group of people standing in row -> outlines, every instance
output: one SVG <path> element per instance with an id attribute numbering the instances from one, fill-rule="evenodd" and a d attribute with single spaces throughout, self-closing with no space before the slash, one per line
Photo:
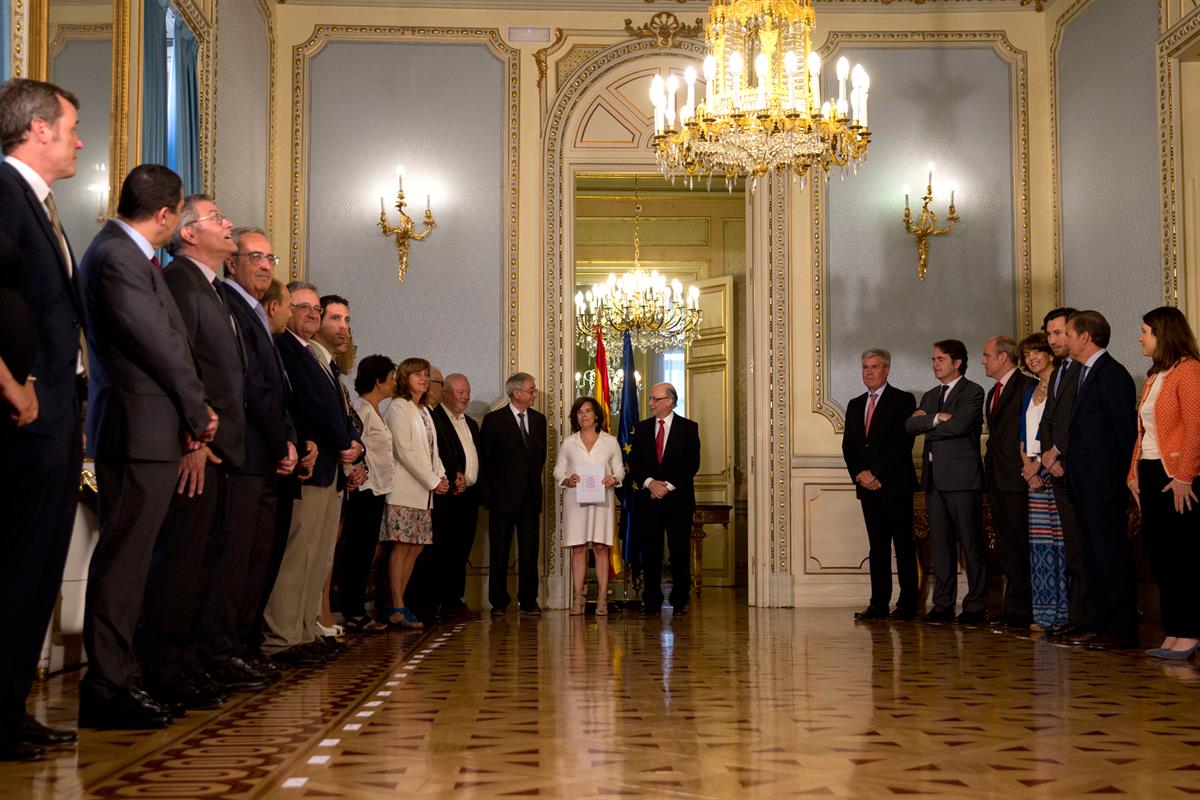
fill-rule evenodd
<path id="1" fill-rule="evenodd" d="M 986 491 L 1004 582 L 1003 609 L 995 628 L 1041 632 L 1053 640 L 1101 651 L 1139 647 L 1139 623 L 1134 556 L 1128 533 L 1129 498 L 1141 509 L 1141 534 L 1157 586 L 1165 639 L 1146 654 L 1163 659 L 1187 659 L 1200 648 L 1200 602 L 1190 584 L 1190 567 L 1200 556 L 1196 491 L 1200 460 L 1200 351 L 1186 318 L 1177 308 L 1162 306 L 1144 314 L 1138 340 L 1151 363 L 1139 402 L 1131 374 L 1108 351 L 1111 327 L 1099 311 L 1056 308 L 1045 315 L 1042 329 L 1019 342 L 1002 335 L 984 342 L 981 366 L 993 384 L 986 390 L 966 377 L 968 358 L 966 344 L 950 338 L 932 345 L 932 371 L 938 383 L 920 399 L 888 384 L 891 356 L 883 349 L 867 349 L 860 358 L 866 392 L 849 403 L 842 451 L 862 508 L 870 545 L 871 599 L 856 620 L 916 620 L 920 603 L 913 529 L 913 494 L 919 485 L 925 492 L 933 588 L 926 623 L 987 624 L 988 568 L 980 499 Z M 968 586 L 959 614 L 955 615 L 960 548 Z M 923 436 L 920 484 L 911 458 L 915 436 Z M 893 545 L 900 593 L 895 609 L 891 609 Z M 986 451 L 980 454 L 984 422 L 988 431 Z"/>
<path id="2" fill-rule="evenodd" d="M 233 692 L 261 690 L 279 679 L 282 668 L 323 666 L 344 650 L 330 598 L 338 595 L 346 628 L 367 633 L 447 618 L 479 618 L 464 604 L 466 568 L 481 504 L 488 509 L 490 615 L 503 618 L 510 604 L 508 573 L 513 532 L 518 542 L 518 605 L 521 615 L 539 617 L 539 531 L 548 430 L 532 375 L 518 371 L 504 385 L 508 402 L 477 423 L 466 414 L 472 387 L 461 373 L 443 376 L 424 359 L 369 355 L 356 366 L 354 402 L 342 379 L 352 368 L 349 300 L 302 281 L 284 285 L 272 276 L 279 261 L 263 229 L 235 226 L 206 194 L 184 195 L 181 178 L 163 165 L 141 164 L 124 177 L 115 211 L 78 260 L 63 230 L 52 186 L 76 173 L 79 98 L 52 83 L 13 78 L 0 86 L 0 433 L 0 505 L 6 517 L 0 544 L 0 597 L 19 613 L 0 656 L 0 760 L 29 760 L 79 739 L 75 731 L 49 728 L 27 712 L 26 703 L 61 580 L 75 520 L 84 446 L 96 462 L 99 536 L 88 571 L 84 636 L 88 668 L 80 688 L 80 726 L 123 729 L 166 727 L 190 709 L 219 708 Z M 578 480 L 577 463 L 605 463 L 606 503 L 573 506 L 564 533 L 575 550 L 612 545 L 612 487 L 634 478 L 643 513 L 647 612 L 658 613 L 664 529 L 676 559 L 675 614 L 685 613 L 688 593 L 687 548 L 700 444 L 695 424 L 673 413 L 677 393 L 668 383 L 651 388 L 651 418 L 640 423 L 627 470 L 614 455 L 599 404 L 577 401 L 556 473 L 565 495 Z M 382 542 L 386 599 L 373 618 L 365 613 L 367 585 Z M 577 588 L 585 570 L 575 557 Z"/>

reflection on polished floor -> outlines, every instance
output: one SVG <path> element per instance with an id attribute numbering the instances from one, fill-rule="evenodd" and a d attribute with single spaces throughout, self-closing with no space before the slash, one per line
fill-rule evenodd
<path id="1" fill-rule="evenodd" d="M 854 624 L 849 609 L 751 609 L 739 593 L 709 589 L 686 618 L 568 617 L 565 611 L 548 611 L 539 621 L 516 617 L 439 627 L 423 635 L 395 633 L 356 640 L 344 656 L 325 670 L 292 673 L 285 682 L 257 695 L 240 695 L 218 712 L 196 712 L 167 732 L 84 733 L 81 746 L 40 765 L 0 766 L 0 795 L 7 797 L 169 797 L 372 798 L 420 797 L 860 797 L 1067 797 L 1115 795 L 1155 798 L 1200 794 L 1200 671 L 1189 663 L 1163 666 L 1137 654 L 1096 653 L 976 628 L 898 623 Z M 73 721 L 77 677 L 53 677 L 41 691 L 39 715 L 53 723 Z"/>

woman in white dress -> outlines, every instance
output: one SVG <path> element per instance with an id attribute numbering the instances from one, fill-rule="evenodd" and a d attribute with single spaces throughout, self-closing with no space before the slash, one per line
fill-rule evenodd
<path id="1" fill-rule="evenodd" d="M 393 449 L 393 478 L 387 498 L 387 506 L 380 532 L 380 540 L 393 542 L 389 563 L 389 580 L 392 603 L 388 618 L 390 625 L 411 628 L 422 628 L 423 624 L 404 604 L 404 594 L 417 557 L 424 546 L 432 543 L 432 494 L 446 494 L 449 486 L 438 452 L 434 426 L 426 401 L 430 377 L 430 363 L 423 358 L 408 358 L 401 362 L 397 370 L 397 394 L 384 414 L 384 419 L 391 432 Z"/>
<path id="2" fill-rule="evenodd" d="M 605 413 L 593 397 L 580 397 L 573 403 L 570 414 L 571 435 L 560 446 L 554 471 L 555 482 L 560 486 L 563 514 L 563 537 L 565 545 L 570 548 L 574 591 L 570 615 L 583 614 L 586 598 L 584 587 L 587 549 L 590 544 L 595 555 L 598 590 L 596 615 L 606 615 L 610 549 L 614 541 L 615 517 L 615 488 L 624 479 L 624 465 L 619 445 L 615 437 L 606 432 L 607 424 Z M 601 503 L 579 503 L 576 499 L 576 488 L 580 481 L 579 468 L 584 466 L 601 467 L 605 500 Z"/>

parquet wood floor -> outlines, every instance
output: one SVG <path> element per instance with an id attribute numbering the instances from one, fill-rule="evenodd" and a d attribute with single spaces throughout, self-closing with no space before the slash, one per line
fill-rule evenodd
<path id="1" fill-rule="evenodd" d="M 903 623 L 854 624 L 849 609 L 751 609 L 732 591 L 708 590 L 688 617 L 645 620 L 639 615 L 580 618 L 550 610 L 539 621 L 516 617 L 444 626 L 420 636 L 396 633 L 359 639 L 339 661 L 324 670 L 292 673 L 284 683 L 257 695 L 241 695 L 220 711 L 194 713 L 169 731 L 133 734 L 84 732 L 82 744 L 38 765 L 0 765 L 0 795 L 5 797 L 346 798 L 699 798 L 892 797 L 981 798 L 1126 796 L 1157 798 L 1200 795 L 1200 670 L 1189 663 L 1164 665 L 1138 653 L 1095 653 L 983 629 Z M 39 715 L 53 723 L 73 721 L 77 677 L 54 677 L 41 688 Z"/>

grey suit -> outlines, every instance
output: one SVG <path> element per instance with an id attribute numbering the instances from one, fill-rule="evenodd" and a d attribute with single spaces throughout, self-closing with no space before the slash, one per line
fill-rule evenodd
<path id="1" fill-rule="evenodd" d="M 89 376 L 88 443 L 95 455 L 100 492 L 99 507 L 100 538 L 90 564 L 84 637 L 90 667 L 81 690 L 83 702 L 104 701 L 136 684 L 138 678 L 133 642 L 156 536 L 161 528 L 175 485 L 185 432 L 197 437 L 208 423 L 204 388 L 197 373 L 184 322 L 161 274 L 122 228 L 110 220 L 93 241 L 79 264 L 88 311 Z"/>
<path id="2" fill-rule="evenodd" d="M 905 427 L 909 434 L 924 435 L 922 485 L 926 490 L 934 578 L 933 609 L 939 612 L 953 612 L 957 595 L 957 550 L 962 547 L 968 584 L 962 610 L 969 613 L 986 612 L 987 589 L 986 558 L 982 532 L 980 498 L 983 480 L 980 446 L 984 392 L 979 385 L 963 377 L 947 393 L 939 411 L 950 413 L 952 418 L 935 425 L 942 389 L 941 384 L 925 393 L 919 407 L 926 415 L 909 417 Z"/>

